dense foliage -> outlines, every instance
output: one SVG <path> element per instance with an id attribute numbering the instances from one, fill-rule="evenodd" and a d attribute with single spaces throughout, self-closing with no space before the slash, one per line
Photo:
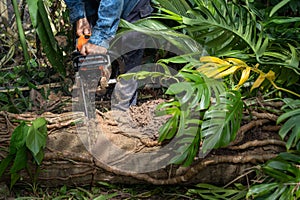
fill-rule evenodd
<path id="1" fill-rule="evenodd" d="M 226 146 L 234 140 L 242 118 L 243 100 L 258 96 L 261 92 L 264 98 L 274 98 L 284 101 L 285 105 L 282 109 L 283 114 L 278 118 L 278 124 L 282 125 L 279 134 L 286 143 L 286 152 L 271 160 L 257 169 L 257 173 L 261 175 L 259 181 L 248 188 L 238 185 L 229 189 L 204 184 L 200 184 L 188 192 L 204 198 L 219 199 L 242 199 L 246 198 L 269 199 L 300 199 L 299 187 L 300 177 L 299 163 L 300 141 L 300 102 L 299 79 L 300 71 L 299 67 L 300 19 L 299 14 L 300 4 L 298 0 L 255 1 L 251 0 L 236 1 L 218 0 L 211 1 L 203 0 L 155 0 L 156 13 L 149 19 L 140 20 L 134 24 L 122 21 L 121 26 L 125 29 L 133 29 L 148 34 L 163 37 L 188 54 L 159 60 L 158 63 L 164 66 L 180 64 L 182 68 L 174 78 L 177 82 L 173 84 L 166 90 L 166 94 L 175 98 L 158 106 L 158 114 L 162 115 L 167 114 L 172 116 L 166 124 L 161 127 L 159 140 L 164 141 L 176 137 L 180 156 L 175 157 L 171 162 L 177 164 L 190 165 L 198 154 L 204 154 L 212 149 Z M 42 81 L 46 72 L 40 69 L 40 62 L 35 57 L 38 52 L 28 52 L 28 36 L 24 32 L 16 1 L 12 1 L 17 22 L 19 43 L 22 48 L 23 62 L 19 66 L 0 71 L 1 75 L 0 83 L 2 87 L 11 91 L 0 94 L 0 100 L 1 110 L 21 112 L 29 105 L 29 100 L 22 97 L 23 93 L 18 90 L 18 86 L 27 86 L 34 89 L 41 82 L 33 81 L 29 78 L 36 77 Z M 15 163 L 11 169 L 12 179 L 12 185 L 18 179 L 17 172 L 26 166 L 26 155 L 29 150 L 37 164 L 41 163 L 42 157 L 41 149 L 45 146 L 45 122 L 41 119 L 33 122 L 30 128 L 24 122 L 14 131 L 9 155 L 6 159 L 1 161 L 0 174 L 11 162 Z M 48 62 L 42 62 L 49 64 L 60 77 L 64 77 L 66 73 L 63 52 L 56 39 L 57 34 L 53 28 L 54 23 L 57 27 L 59 23 L 49 21 L 49 8 L 55 3 L 38 0 L 27 0 L 32 26 L 38 36 L 37 43 L 41 43 Z M 8 52 L 1 52 L 1 67 L 9 64 L 16 46 L 7 43 L 3 38 L 3 47 Z M 65 17 L 64 12 L 57 11 L 61 17 Z M 22 96 L 16 101 L 11 99 Z"/>
<path id="2" fill-rule="evenodd" d="M 300 55 L 298 47 L 300 42 L 299 33 L 300 19 L 297 14 L 299 10 L 299 2 L 287 0 L 263 4 L 247 0 L 242 2 L 219 0 L 214 1 L 180 0 L 172 1 L 156 0 L 158 12 L 152 19 L 142 20 L 133 25 L 123 21 L 123 27 L 137 30 L 145 33 L 161 35 L 171 41 L 176 37 L 174 44 L 179 48 L 192 50 L 188 54 L 158 61 L 163 65 L 178 64 L 186 64 L 177 74 L 185 80 L 169 87 L 166 93 L 175 97 L 171 102 L 164 103 L 159 107 L 172 116 L 160 131 L 160 140 L 177 137 L 182 148 L 180 157 L 174 158 L 171 162 L 189 165 L 192 161 L 198 147 L 203 154 L 210 149 L 225 146 L 234 139 L 241 117 L 240 110 L 242 106 L 240 100 L 257 96 L 262 92 L 265 98 L 275 98 L 283 100 L 286 104 L 282 109 L 285 113 L 278 118 L 278 124 L 284 124 L 278 133 L 282 139 L 287 141 L 286 147 L 289 153 L 281 154 L 275 159 L 262 166 L 263 179 L 261 184 L 255 184 L 247 193 L 247 198 L 280 199 L 299 199 L 299 172 L 298 162 L 300 135 L 300 130 L 297 124 L 299 115 L 298 105 L 299 91 L 299 61 Z M 216 92 L 216 103 L 209 106 L 207 102 L 211 97 L 211 91 L 204 86 L 217 87 L 215 83 L 208 82 L 209 78 L 222 79 L 225 91 L 229 96 Z M 199 48 L 193 48 L 191 42 L 184 42 L 188 36 L 203 46 L 210 56 L 203 56 L 203 50 Z M 222 190 L 225 194 L 214 193 L 214 198 L 226 199 L 234 193 L 226 197 L 226 192 Z M 190 117 L 188 122 L 187 117 L 194 110 L 198 111 L 197 119 Z M 202 185 L 202 187 L 217 191 L 217 188 Z M 218 112 L 219 106 L 223 111 L 223 115 Z M 238 200 L 246 197 L 238 195 Z M 186 106 L 187 99 L 190 100 Z"/>

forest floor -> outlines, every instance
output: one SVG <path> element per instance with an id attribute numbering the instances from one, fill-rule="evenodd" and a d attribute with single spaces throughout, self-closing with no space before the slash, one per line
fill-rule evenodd
<path id="1" fill-rule="evenodd" d="M 52 188 L 38 187 L 40 186 L 34 187 L 32 185 L 22 186 L 18 186 L 14 187 L 12 191 L 5 198 L 10 200 L 17 199 L 21 200 L 25 199 L 30 199 L 57 200 L 64 199 L 69 200 L 73 199 L 80 200 L 88 199 L 105 200 L 168 200 L 174 200 L 199 199 L 193 191 L 197 187 L 191 186 L 164 186 L 142 185 L 131 185 L 113 184 L 102 182 L 97 185 L 92 187 L 67 187 L 65 186 Z"/>

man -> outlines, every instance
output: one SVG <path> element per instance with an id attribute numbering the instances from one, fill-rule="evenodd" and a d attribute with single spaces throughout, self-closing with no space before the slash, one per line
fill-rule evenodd
<path id="1" fill-rule="evenodd" d="M 70 11 L 70 21 L 76 25 L 76 36 L 92 34 L 87 44 L 83 45 L 80 52 L 82 55 L 95 54 L 106 54 L 109 47 L 109 41 L 115 36 L 121 17 L 129 22 L 133 22 L 139 19 L 149 16 L 153 10 L 150 4 L 150 0 L 101 0 L 100 2 L 97 0 L 65 0 L 66 3 Z M 116 88 L 122 88 L 127 90 L 124 94 L 115 95 L 114 99 L 115 101 L 112 107 L 117 109 L 126 110 L 129 106 L 134 104 L 136 96 L 136 84 L 132 81 L 124 81 L 116 85 Z M 142 49 L 130 52 L 124 55 L 125 68 L 125 72 L 141 64 L 143 53 L 143 45 L 140 43 Z M 127 42 L 122 45 L 130 45 L 131 42 L 129 37 Z"/>

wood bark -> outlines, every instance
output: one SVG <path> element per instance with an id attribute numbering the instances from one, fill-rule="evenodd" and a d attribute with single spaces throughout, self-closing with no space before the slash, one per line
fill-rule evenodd
<path id="1" fill-rule="evenodd" d="M 1 160 L 6 156 L 9 144 L 11 134 L 16 126 L 18 125 L 20 120 L 30 121 L 43 116 L 48 122 L 48 136 L 44 159 L 40 167 L 38 178 L 38 184 L 46 186 L 73 185 L 92 185 L 100 181 L 129 184 L 146 183 L 158 185 L 175 184 L 212 183 L 213 184 L 224 185 L 236 179 L 243 181 L 249 178 L 249 168 L 265 162 L 274 157 L 280 152 L 285 151 L 285 143 L 280 140 L 277 132 L 279 128 L 276 124 L 277 116 L 264 113 L 252 112 L 250 111 L 246 113 L 250 116 L 245 118 L 238 133 L 235 141 L 231 143 L 228 147 L 212 151 L 203 158 L 196 158 L 193 164 L 188 167 L 183 167 L 175 165 L 168 165 L 160 169 L 143 173 L 115 168 L 94 157 L 86 148 L 83 141 L 78 134 L 78 121 L 84 121 L 83 113 L 69 112 L 59 114 L 55 114 L 47 112 L 41 115 L 37 115 L 33 113 L 15 114 L 4 112 L 0 112 L 0 156 Z M 98 114 L 97 119 L 100 124 L 105 124 L 106 130 L 111 129 L 107 136 L 122 148 L 128 148 L 129 152 L 154 151 L 161 148 L 161 144 L 152 139 L 146 138 L 142 135 L 135 134 L 122 128 L 115 126 L 117 122 L 102 114 Z M 22 174 L 22 182 L 32 182 L 25 170 Z M 8 170 L 2 178 L 2 180 L 9 181 Z"/>

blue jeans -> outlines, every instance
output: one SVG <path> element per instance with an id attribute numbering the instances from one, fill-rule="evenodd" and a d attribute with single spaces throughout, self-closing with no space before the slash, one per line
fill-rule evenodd
<path id="1" fill-rule="evenodd" d="M 126 111 L 131 105 L 136 105 L 137 101 L 137 91 L 138 85 L 137 81 L 132 79 L 128 80 L 120 79 L 117 83 L 115 87 L 114 91 L 112 95 L 111 108 L 113 110 L 121 110 Z M 123 72 L 125 73 L 131 70 L 136 71 L 134 68 L 142 64 L 142 61 L 145 45 L 144 39 L 140 37 L 142 35 L 132 32 L 122 39 L 122 47 L 124 44 L 124 48 L 133 49 L 137 49 L 127 53 L 122 56 L 124 63 L 125 68 Z M 150 15 L 153 10 L 150 5 L 149 1 L 145 0 L 141 0 L 136 7 L 129 15 L 126 20 L 130 22 L 134 22 L 142 18 Z"/>

